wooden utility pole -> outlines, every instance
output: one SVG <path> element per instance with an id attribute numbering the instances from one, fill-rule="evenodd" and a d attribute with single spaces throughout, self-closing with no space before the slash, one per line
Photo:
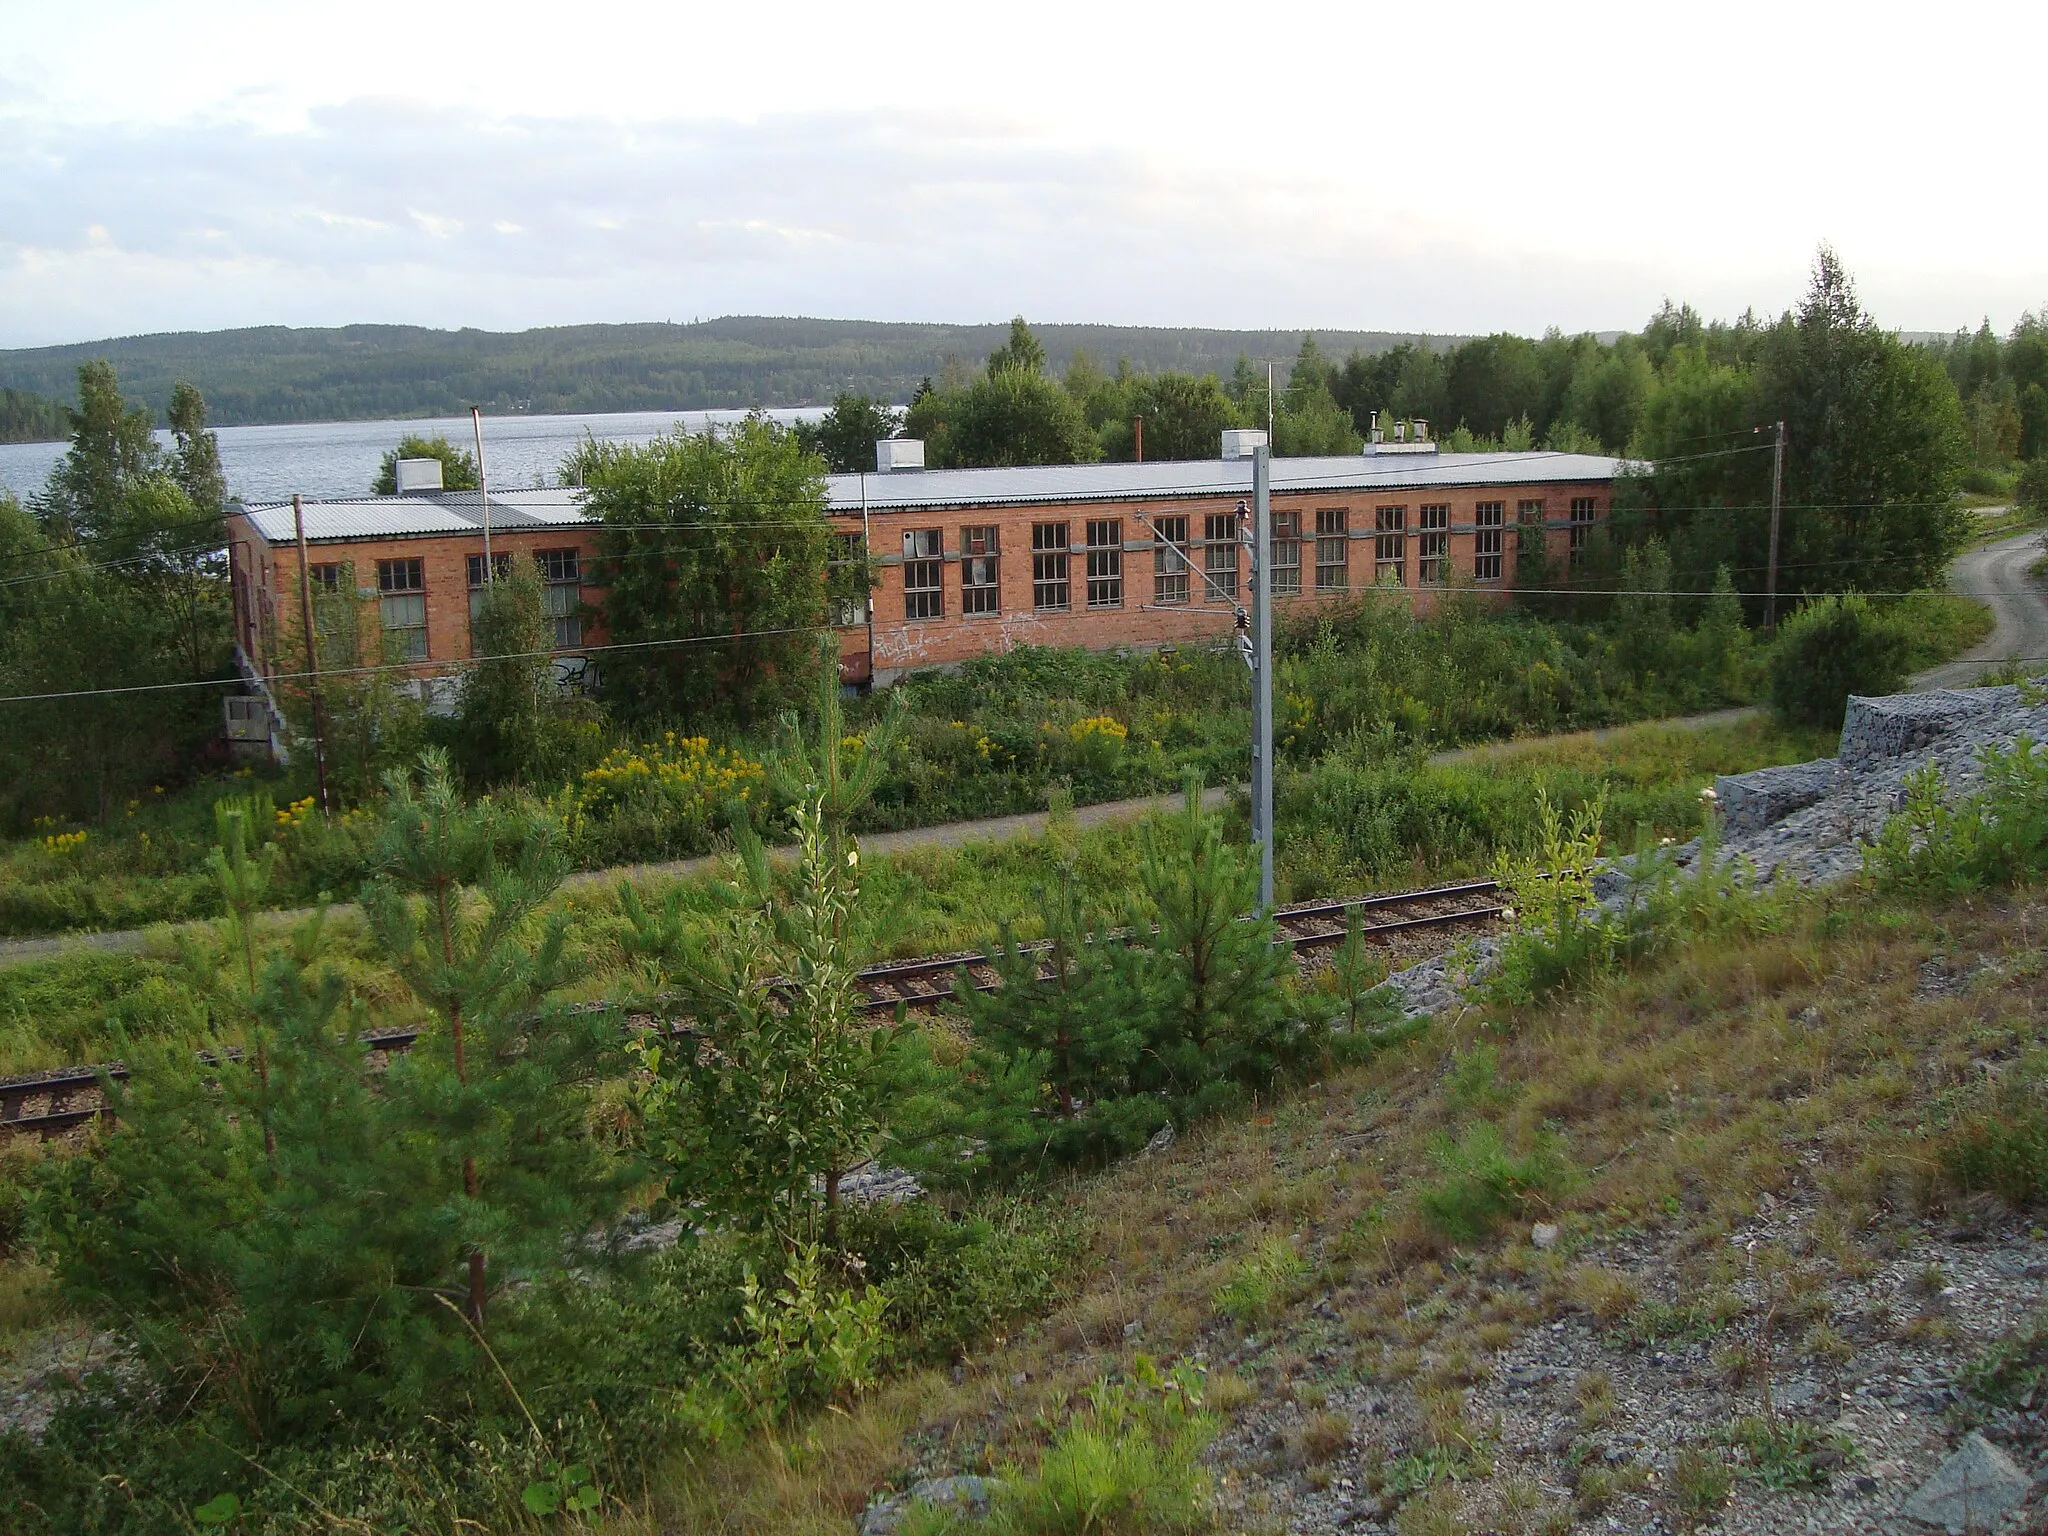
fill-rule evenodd
<path id="1" fill-rule="evenodd" d="M 1134 462 L 1143 463 L 1143 418 L 1141 414 L 1133 417 L 1134 441 Z"/>
<path id="2" fill-rule="evenodd" d="M 319 676 L 319 667 L 307 545 L 301 496 L 295 492 L 292 498 L 299 569 L 299 583 L 303 628 L 307 659 L 308 688 L 312 723 L 318 804 L 324 818 L 330 812 L 324 745 L 324 715 Z"/>
<path id="3" fill-rule="evenodd" d="M 1765 623 L 1766 636 L 1774 634 L 1778 575 L 1783 480 L 1786 444 L 1786 425 L 1782 419 L 1775 424 L 1775 439 L 1769 537 Z"/>

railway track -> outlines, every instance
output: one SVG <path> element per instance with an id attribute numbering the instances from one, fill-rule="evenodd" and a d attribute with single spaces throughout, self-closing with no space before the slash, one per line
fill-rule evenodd
<path id="1" fill-rule="evenodd" d="M 1360 911 L 1362 938 L 1375 946 L 1420 957 L 1442 946 L 1435 942 L 1444 931 L 1488 925 L 1502 912 L 1495 881 L 1479 880 L 1398 893 L 1378 894 L 1285 907 L 1274 914 L 1281 935 L 1298 955 L 1309 956 L 1342 943 L 1351 909 Z M 79 1128 L 104 1113 L 103 1080 L 126 1081 L 130 1074 L 125 1062 L 60 1067 L 0 1081 L 0 1135 L 36 1134 L 48 1139 Z M 860 972 L 861 1008 L 869 1015 L 887 1015 L 935 1007 L 953 997 L 955 977 L 963 970 L 977 990 L 992 990 L 1000 983 L 988 956 L 978 951 L 879 963 Z M 372 1051 L 390 1053 L 409 1049 L 419 1034 L 414 1028 L 374 1031 L 363 1039 Z M 1024 945 L 1025 952 L 1045 946 Z"/>

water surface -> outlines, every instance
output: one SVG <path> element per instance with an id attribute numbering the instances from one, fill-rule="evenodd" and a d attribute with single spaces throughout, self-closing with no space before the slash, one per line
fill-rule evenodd
<path id="1" fill-rule="evenodd" d="M 383 455 L 406 434 L 445 435 L 458 446 L 473 452 L 471 419 L 465 418 L 233 426 L 216 429 L 229 492 L 250 502 L 288 499 L 294 492 L 316 500 L 368 495 Z M 679 424 L 700 431 L 707 423 L 735 421 L 746 413 L 734 409 L 541 416 L 486 416 L 485 421 L 486 468 L 491 486 L 506 489 L 554 483 L 557 466 L 587 435 L 603 441 L 643 442 Z M 0 489 L 25 500 L 42 487 L 51 468 L 66 452 L 66 443 L 0 444 Z M 784 422 L 821 416 L 821 408 L 776 409 L 765 413 Z M 158 438 L 168 446 L 170 434 L 161 431 Z"/>

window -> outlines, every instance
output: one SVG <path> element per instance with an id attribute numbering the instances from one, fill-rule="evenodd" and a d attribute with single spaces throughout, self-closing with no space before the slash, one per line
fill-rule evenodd
<path id="1" fill-rule="evenodd" d="M 1070 606 L 1070 592 L 1068 571 L 1069 524 L 1062 522 L 1034 524 L 1032 528 L 1032 567 L 1034 608 L 1040 612 L 1066 612 Z"/>
<path id="2" fill-rule="evenodd" d="M 995 525 L 962 528 L 961 533 L 962 611 L 964 615 L 992 615 L 1000 612 L 999 566 L 999 531 Z"/>
<path id="3" fill-rule="evenodd" d="M 830 601 L 831 623 L 838 628 L 860 627 L 870 622 L 872 613 L 866 539 L 862 533 L 835 533 L 827 570 L 828 587 L 833 590 Z"/>
<path id="4" fill-rule="evenodd" d="M 1189 524 L 1187 516 L 1171 516 L 1154 519 L 1154 603 L 1164 606 L 1186 605 L 1189 600 L 1189 564 L 1181 552 L 1187 545 Z"/>
<path id="5" fill-rule="evenodd" d="M 1448 577 L 1448 543 L 1449 505 L 1425 505 L 1418 508 L 1418 583 L 1422 585 L 1444 585 Z"/>
<path id="6" fill-rule="evenodd" d="M 1517 503 L 1517 554 L 1518 576 L 1526 565 L 1532 575 L 1544 556 L 1546 544 L 1545 537 L 1546 520 L 1544 500 L 1523 499 Z"/>
<path id="7" fill-rule="evenodd" d="M 1316 585 L 1318 591 L 1342 591 L 1348 587 L 1348 510 L 1340 508 L 1317 508 Z"/>
<path id="8" fill-rule="evenodd" d="M 1091 520 L 1086 523 L 1086 555 L 1087 606 L 1092 609 L 1121 608 L 1123 599 L 1121 520 Z"/>
<path id="9" fill-rule="evenodd" d="M 1232 514 L 1207 514 L 1204 521 L 1204 570 L 1206 574 L 1204 600 L 1222 599 L 1235 602 L 1238 594 L 1239 545 L 1237 539 L 1237 518 Z"/>
<path id="10" fill-rule="evenodd" d="M 1480 502 L 1475 505 L 1475 537 L 1474 570 L 1475 579 L 1481 581 L 1498 581 L 1502 578 L 1505 504 L 1501 502 Z"/>
<path id="11" fill-rule="evenodd" d="M 426 606 L 422 559 L 414 558 L 377 561 L 382 624 L 396 659 L 403 661 L 422 661 L 428 657 Z"/>
<path id="12" fill-rule="evenodd" d="M 1374 582 L 1390 582 L 1396 585 L 1406 585 L 1405 546 L 1406 506 L 1380 506 L 1375 508 L 1374 561 Z"/>
<path id="13" fill-rule="evenodd" d="M 1596 514 L 1596 502 L 1593 497 L 1572 498 L 1569 508 L 1569 561 L 1575 568 L 1584 562 L 1590 545 L 1590 537 Z"/>
<path id="14" fill-rule="evenodd" d="M 311 586 L 318 591 L 328 593 L 338 592 L 341 587 L 341 565 L 333 563 L 317 563 L 308 566 L 308 574 Z"/>
<path id="15" fill-rule="evenodd" d="M 1299 511 L 1275 511 L 1272 515 L 1272 557 L 1271 592 L 1276 596 L 1298 595 L 1301 590 L 1301 515 Z"/>
<path id="16" fill-rule="evenodd" d="M 943 568 L 941 531 L 937 529 L 906 530 L 903 535 L 903 558 L 905 617 L 910 621 L 939 619 L 943 617 Z"/>
<path id="17" fill-rule="evenodd" d="M 481 615 L 485 589 L 485 562 L 482 554 L 471 554 L 466 557 L 466 572 L 468 591 L 468 606 L 472 653 L 476 653 L 475 631 Z M 511 555 L 507 553 L 494 553 L 491 558 L 491 569 L 495 579 L 505 579 L 511 568 Z"/>
<path id="18" fill-rule="evenodd" d="M 553 631 L 552 645 L 556 649 L 573 649 L 582 645 L 580 556 L 576 549 L 537 550 L 534 557 L 543 583 L 543 614 Z"/>

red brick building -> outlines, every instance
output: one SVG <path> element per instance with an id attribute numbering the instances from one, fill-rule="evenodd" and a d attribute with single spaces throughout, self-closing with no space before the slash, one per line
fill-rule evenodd
<path id="1" fill-rule="evenodd" d="M 907 671 L 1019 645 L 1152 646 L 1227 635 L 1247 590 L 1234 513 L 1252 495 L 1250 458 L 960 470 L 908 470 L 827 477 L 829 517 L 853 556 L 865 543 L 879 578 L 869 605 L 845 604 L 833 616 L 847 682 L 890 681 Z M 1540 548 L 1553 570 L 1567 566 L 1609 511 L 1616 459 L 1550 452 L 1438 453 L 1433 443 L 1401 443 L 1347 456 L 1273 460 L 1274 588 L 1279 611 L 1397 588 L 1422 612 L 1450 585 L 1509 592 L 1523 563 Z M 358 590 L 375 592 L 381 621 L 428 689 L 471 654 L 470 619 L 483 582 L 484 506 L 475 491 L 304 504 L 304 533 L 311 580 L 332 588 L 351 567 Z M 602 593 L 588 581 L 595 559 L 593 528 L 574 489 L 495 491 L 489 496 L 492 558 L 538 560 L 565 676 L 574 679 L 603 639 Z M 237 508 L 230 520 L 235 642 L 244 675 L 261 686 L 302 666 L 297 537 L 290 503 Z"/>

